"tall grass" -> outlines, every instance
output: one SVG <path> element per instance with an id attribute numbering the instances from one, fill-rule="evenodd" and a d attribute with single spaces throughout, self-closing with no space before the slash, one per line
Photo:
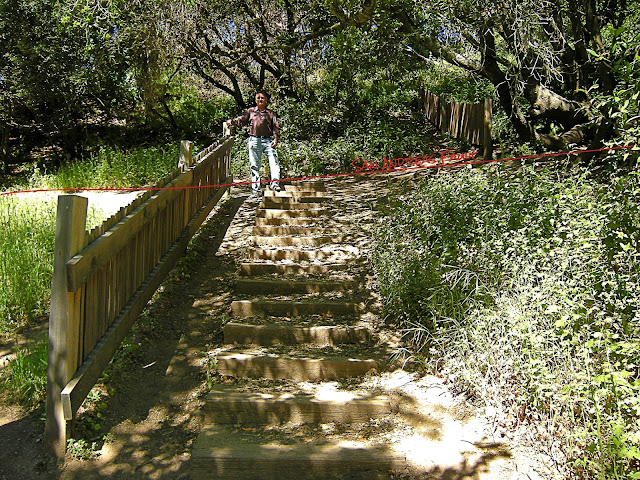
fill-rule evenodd
<path id="1" fill-rule="evenodd" d="M 54 247 L 56 200 L 52 197 L 6 195 L 0 198 L 0 302 L 0 334 L 8 335 L 34 318 L 47 314 L 50 297 Z M 178 146 L 140 148 L 130 152 L 122 152 L 109 147 L 102 148 L 88 160 L 67 165 L 52 173 L 42 173 L 36 169 L 31 176 L 30 187 L 58 189 L 67 188 L 135 187 L 154 183 L 175 169 L 178 157 Z M 104 221 L 104 213 L 90 207 L 87 222 L 87 229 Z"/>
<path id="2" fill-rule="evenodd" d="M 564 177 L 550 171 L 492 175 L 475 170 L 443 175 L 429 180 L 389 209 L 378 227 L 374 262 L 389 317 L 407 331 L 417 352 L 455 375 L 457 386 L 482 402 L 499 406 L 510 412 L 513 423 L 534 421 L 547 426 L 546 438 L 564 458 L 570 478 L 640 478 L 640 312 L 640 182 L 637 174 L 615 176 L 601 183 L 582 173 Z"/>
<path id="3" fill-rule="evenodd" d="M 8 364 L 7 368 L 0 373 L 0 383 L 7 391 L 11 399 L 31 409 L 43 402 L 46 395 L 47 375 L 48 339 L 43 339 L 31 345 L 19 350 L 16 354 L 16 358 Z"/>
<path id="4" fill-rule="evenodd" d="M 47 312 L 53 267 L 53 260 L 55 225 L 55 205 L 53 201 L 48 201 L 2 196 L 0 200 L 0 262 L 0 333 L 7 334 L 36 316 L 43 315 Z"/>
<path id="5" fill-rule="evenodd" d="M 58 189 L 69 188 L 123 188 L 154 184 L 176 169 L 179 156 L 179 148 L 176 144 L 157 147 L 140 147 L 127 152 L 106 146 L 100 147 L 97 152 L 86 160 L 74 162 L 63 166 L 54 172 L 45 172 L 35 169 L 30 177 L 30 187 Z"/>

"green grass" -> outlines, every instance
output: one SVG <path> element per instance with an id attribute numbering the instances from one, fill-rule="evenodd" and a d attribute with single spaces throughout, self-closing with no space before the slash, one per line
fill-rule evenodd
<path id="1" fill-rule="evenodd" d="M 435 365 L 455 377 L 455 386 L 481 403 L 496 405 L 512 413 L 513 425 L 534 421 L 547 426 L 546 441 L 562 454 L 566 465 L 558 464 L 570 478 L 640 478 L 640 312 L 640 182 L 637 174 L 617 175 L 601 182 L 581 173 L 565 176 L 552 169 L 538 172 L 525 169 L 516 174 L 470 170 L 431 178 L 389 208 L 379 225 L 373 258 L 388 317 L 406 330 L 414 355 L 425 357 L 425 365 Z"/>
<path id="2" fill-rule="evenodd" d="M 4 370 L 0 372 L 0 384 L 8 393 L 10 399 L 25 406 L 30 409 L 35 407 L 44 401 L 46 392 L 47 380 L 47 367 L 48 341 L 44 339 L 32 345 L 18 350 L 16 354 L 16 358 L 8 364 Z"/>
<path id="3" fill-rule="evenodd" d="M 53 254 L 55 238 L 55 215 L 57 203 L 55 197 L 45 197 L 33 194 L 19 196 L 7 195 L 0 197 L 0 280 L 0 334 L 10 336 L 18 328 L 25 325 L 34 318 L 48 314 L 51 282 L 53 270 Z M 154 148 L 140 148 L 127 153 L 104 146 L 89 160 L 64 166 L 54 173 L 43 173 L 35 169 L 31 176 L 29 187 L 35 189 L 92 188 L 110 187 L 117 188 L 154 184 L 176 168 L 179 150 L 177 146 L 166 146 Z M 104 213 L 91 208 L 88 214 L 87 229 L 99 224 L 104 220 Z"/>
<path id="4" fill-rule="evenodd" d="M 20 329 L 48 314 L 53 266 L 57 201 L 55 195 L 24 194 L 0 196 L 0 303 L 0 337 L 13 338 Z M 131 152 L 122 152 L 109 148 L 104 148 L 88 161 L 71 164 L 63 167 L 54 173 L 33 172 L 29 187 L 56 189 L 67 188 L 134 187 L 156 183 L 176 168 L 178 154 L 178 146 L 156 148 L 141 148 Z M 18 350 L 16 360 L 12 361 L 2 375 L 2 382 L 10 392 L 13 400 L 31 407 L 40 402 L 46 385 L 46 341 L 24 350 Z M 104 213 L 90 207 L 87 220 L 87 230 L 101 223 L 105 218 Z"/>
<path id="5" fill-rule="evenodd" d="M 55 197 L 44 198 L 37 195 L 26 194 L 19 196 L 7 195 L 0 198 L 0 263 L 0 335 L 11 337 L 17 329 L 24 326 L 37 317 L 48 314 L 53 266 L 53 255 L 55 243 L 55 220 L 57 204 Z M 106 216 L 100 211 L 90 207 L 87 220 L 87 230 L 102 222 Z"/>
<path id="6" fill-rule="evenodd" d="M 53 266 L 53 259 L 55 224 L 55 204 L 50 201 L 2 196 L 0 202 L 0 258 L 0 333 L 8 334 L 34 317 L 47 313 Z"/>
<path id="7" fill-rule="evenodd" d="M 123 151 L 110 147 L 101 147 L 96 153 L 86 160 L 65 165 L 54 172 L 42 172 L 36 169 L 32 173 L 29 184 L 31 189 L 42 188 L 56 189 L 71 188 L 123 188 L 154 184 L 165 177 L 176 169 L 179 156 L 179 145 L 167 145 L 159 147 L 142 147 L 127 151 Z"/>

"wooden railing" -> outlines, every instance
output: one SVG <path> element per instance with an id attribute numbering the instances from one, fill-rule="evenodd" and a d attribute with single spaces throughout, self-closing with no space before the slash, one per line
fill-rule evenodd
<path id="1" fill-rule="evenodd" d="M 190 141 L 182 143 L 179 167 L 170 176 L 90 232 L 86 232 L 87 198 L 74 195 L 61 195 L 58 203 L 54 268 L 49 328 L 49 342 L 46 437 L 52 450 L 59 455 L 64 454 L 72 423 L 77 411 L 144 307 L 180 257 L 184 254 L 188 243 L 227 189 L 224 185 L 231 183 L 230 168 L 230 153 L 234 138 L 226 137 L 192 158 Z"/>
<path id="2" fill-rule="evenodd" d="M 476 145 L 482 145 L 484 149 L 483 155 L 486 160 L 492 157 L 491 119 L 492 111 L 491 99 L 486 99 L 482 104 L 451 103 L 443 100 L 427 90 L 422 90 L 420 97 L 420 104 L 428 120 L 443 132 L 448 133 L 455 138 L 465 139 L 470 143 Z"/>

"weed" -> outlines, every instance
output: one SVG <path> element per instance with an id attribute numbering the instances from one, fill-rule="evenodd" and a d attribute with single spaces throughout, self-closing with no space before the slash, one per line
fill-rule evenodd
<path id="1" fill-rule="evenodd" d="M 80 460 L 88 460 L 96 455 L 99 448 L 99 443 L 94 441 L 95 442 L 89 442 L 84 439 L 71 439 L 73 438 L 67 440 L 67 452 L 77 459 Z"/>
<path id="2" fill-rule="evenodd" d="M 439 359 L 438 369 L 455 374 L 458 389 L 485 403 L 502 405 L 517 423 L 545 420 L 551 442 L 564 453 L 568 469 L 578 478 L 633 478 L 640 464 L 640 371 L 637 364 L 640 355 L 640 183 L 637 174 L 614 176 L 602 184 L 583 172 L 559 176 L 558 171 L 525 169 L 508 176 L 499 169 L 495 176 L 481 170 L 468 170 L 429 179 L 391 205 L 377 227 L 375 248 L 372 256 L 388 318 L 404 328 L 415 350 Z"/>
<path id="3" fill-rule="evenodd" d="M 2 373 L 1 382 L 8 393 L 11 399 L 30 409 L 34 408 L 40 404 L 45 398 L 47 382 L 47 367 L 48 341 L 44 339 L 35 344 L 18 350 L 15 359 L 9 363 Z"/>
<path id="4" fill-rule="evenodd" d="M 206 381 L 207 391 L 211 390 L 213 387 L 213 379 L 217 370 L 217 359 L 215 355 L 212 351 L 200 351 L 200 353 L 204 355 L 203 365 L 205 369 Z"/>

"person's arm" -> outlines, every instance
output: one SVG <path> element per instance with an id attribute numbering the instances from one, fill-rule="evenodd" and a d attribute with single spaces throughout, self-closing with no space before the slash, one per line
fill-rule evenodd
<path id="1" fill-rule="evenodd" d="M 272 142 L 271 146 L 275 148 L 277 145 L 279 141 L 280 137 L 280 129 L 276 115 L 273 112 L 272 117 L 272 131 L 274 140 Z"/>
<path id="2" fill-rule="evenodd" d="M 243 115 L 237 117 L 233 119 L 228 120 L 227 123 L 228 126 L 233 126 L 237 128 L 240 128 L 247 125 L 249 123 L 250 113 L 249 115 L 249 110 L 246 110 Z"/>

